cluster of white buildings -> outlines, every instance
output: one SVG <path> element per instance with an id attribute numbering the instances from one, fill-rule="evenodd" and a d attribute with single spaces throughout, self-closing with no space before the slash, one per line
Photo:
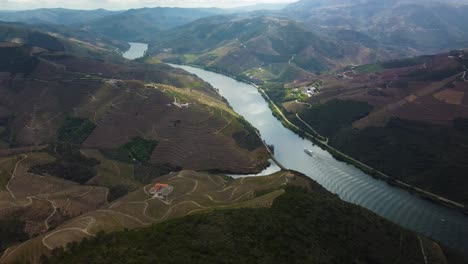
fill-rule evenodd
<path id="1" fill-rule="evenodd" d="M 295 87 L 294 91 L 298 92 L 300 88 L 301 92 L 309 97 L 311 97 L 316 94 L 318 93 L 318 89 L 316 87 L 312 86 L 306 86 L 308 87 L 296 88 Z"/>

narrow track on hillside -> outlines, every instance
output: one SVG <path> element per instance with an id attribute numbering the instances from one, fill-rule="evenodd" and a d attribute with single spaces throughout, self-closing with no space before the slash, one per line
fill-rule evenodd
<path id="1" fill-rule="evenodd" d="M 12 181 L 14 180 L 17 168 L 18 167 L 20 163 L 28 158 L 28 155 L 24 154 L 22 154 L 23 159 L 19 160 L 15 165 L 14 169 L 9 181 L 8 182 L 6 186 L 6 190 L 9 192 L 12 197 L 12 198 L 16 200 L 16 197 L 9 187 Z"/>
<path id="2" fill-rule="evenodd" d="M 66 231 L 72 230 L 76 230 L 86 234 L 87 235 L 94 237 L 95 237 L 95 235 L 89 232 L 89 228 L 96 222 L 95 218 L 93 217 L 88 216 L 88 217 L 79 218 L 78 220 L 82 220 L 88 218 L 92 220 L 87 224 L 88 225 L 84 228 L 79 228 L 75 227 L 65 228 L 53 231 L 42 238 L 42 244 L 50 250 L 53 250 L 54 248 L 46 243 L 46 241 L 49 237 L 61 232 Z"/>
<path id="3" fill-rule="evenodd" d="M 57 211 L 57 207 L 55 201 L 48 199 L 45 200 L 49 202 L 49 204 L 50 202 L 53 208 L 53 211 L 44 221 L 45 226 L 48 231 L 50 228 L 49 223 L 50 219 L 54 216 Z"/>

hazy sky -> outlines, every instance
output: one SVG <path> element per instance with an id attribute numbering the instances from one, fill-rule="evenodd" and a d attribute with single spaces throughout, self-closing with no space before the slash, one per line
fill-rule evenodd
<path id="1" fill-rule="evenodd" d="M 298 0 L 0 0 L 0 10 L 10 9 L 11 10 L 26 9 L 45 8 L 60 7 L 78 9 L 90 9 L 103 8 L 115 10 L 134 8 L 146 7 L 167 6 L 188 7 L 233 7 L 251 5 L 259 3 L 285 3 L 297 1 Z"/>

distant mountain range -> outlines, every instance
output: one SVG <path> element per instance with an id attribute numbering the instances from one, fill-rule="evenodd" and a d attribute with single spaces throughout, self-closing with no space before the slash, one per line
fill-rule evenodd
<path id="1" fill-rule="evenodd" d="M 415 55 L 443 51 L 468 46 L 468 19 L 465 15 L 468 11 L 468 2 L 455 0 L 447 1 L 426 0 L 422 1 L 406 0 L 362 0 L 358 1 L 344 0 L 302 0 L 286 6 L 284 5 L 262 4 L 232 9 L 202 8 L 143 8 L 124 11 L 110 11 L 102 9 L 92 10 L 48 9 L 41 9 L 11 12 L 0 12 L 0 20 L 14 22 L 22 22 L 35 25 L 42 24 L 64 25 L 87 30 L 121 40 L 132 41 L 153 42 L 158 40 L 161 32 L 191 23 L 198 19 L 219 15 L 225 15 L 229 17 L 231 13 L 247 13 L 250 18 L 261 16 L 270 16 L 281 17 L 298 21 L 311 31 L 339 41 L 348 41 L 351 37 L 353 42 L 367 46 L 371 42 L 376 45 L 395 48 L 400 50 L 401 55 Z M 252 30 L 247 25 L 246 31 Z M 198 20 L 197 24 L 203 23 Z"/>
<path id="2" fill-rule="evenodd" d="M 194 9 L 172 8 L 145 8 L 141 9 L 134 9 L 104 17 L 83 25 L 86 29 L 115 38 L 124 40 L 148 42 L 156 38 L 159 32 L 166 30 L 170 30 L 177 27 L 191 22 L 204 17 L 211 16 L 224 13 L 225 11 L 213 8 L 207 9 Z"/>
<path id="3" fill-rule="evenodd" d="M 356 65 L 429 53 L 434 53 L 468 46 L 468 18 L 464 15 L 468 10 L 468 6 L 455 1 L 443 3 L 432 1 L 419 2 L 394 0 L 390 1 L 357 1 L 341 0 L 327 1 L 303 0 L 289 5 L 281 11 L 259 11 L 234 15 L 221 13 L 181 25 L 177 30 L 169 29 L 154 36 L 143 36 L 135 31 L 136 36 L 149 41 L 151 46 L 150 54 L 169 60 L 206 66 L 235 75 L 250 75 L 253 69 L 272 67 L 276 68 L 263 75 L 273 75 L 282 80 L 282 73 L 289 72 L 287 80 L 308 72 L 318 73 L 346 65 Z M 171 54 L 167 54 L 167 50 L 171 48 Z M 298 74 L 290 74 L 291 70 Z M 121 17 L 122 13 L 114 16 Z"/>
<path id="4" fill-rule="evenodd" d="M 109 15 L 121 13 L 123 11 L 110 11 L 102 9 L 92 10 L 75 10 L 59 8 L 50 9 L 44 8 L 45 9 L 40 9 L 20 11 L 0 11 L 0 20 L 8 22 L 22 22 L 30 24 L 53 24 L 68 25 L 79 24 L 87 22 L 101 18 Z"/>
<path id="5" fill-rule="evenodd" d="M 11 22 L 21 22 L 36 25 L 40 24 L 68 26 L 72 28 L 77 28 L 86 30 L 118 39 L 130 41 L 148 41 L 155 37 L 156 33 L 189 23 L 197 19 L 227 12 L 221 9 L 210 8 L 204 9 L 164 8 L 144 8 L 140 9 L 132 9 L 125 11 L 110 11 L 101 9 L 95 10 L 47 9 L 40 9 L 24 11 L 10 12 L 0 12 L 0 20 Z"/>
<path id="6" fill-rule="evenodd" d="M 265 16 L 252 17 L 241 15 L 232 15 L 230 16 L 219 16 L 206 18 L 178 28 L 176 32 L 167 31 L 163 33 L 152 43 L 150 53 L 159 54 L 163 57 L 167 55 L 172 61 L 202 65 L 223 70 L 235 75 L 242 74 L 249 70 L 260 67 L 291 68 L 304 71 L 318 72 L 328 69 L 342 60 L 351 52 L 346 47 L 329 39 L 323 38 L 306 29 L 300 24 L 292 20 L 279 17 Z M 168 47 L 172 49 L 171 54 L 164 54 Z"/>
<path id="7" fill-rule="evenodd" d="M 44 25 L 36 27 L 33 27 L 22 24 L 16 23 L 0 22 L 0 41 L 17 43 L 44 49 L 49 50 L 65 52 L 76 54 L 82 56 L 89 56 L 109 59 L 121 56 L 115 51 L 124 50 L 128 48 L 126 43 L 98 36 L 93 33 L 71 29 L 65 29 L 59 26 L 48 26 Z"/>
<path id="8" fill-rule="evenodd" d="M 343 30 L 350 30 L 357 31 L 368 36 L 385 45 L 391 45 L 403 49 L 412 49 L 419 53 L 428 53 L 468 46 L 468 18 L 466 14 L 468 10 L 467 2 L 455 1 L 407 1 L 398 0 L 382 1 L 374 0 L 360 1 L 338 0 L 330 1 L 302 0 L 287 7 L 283 10 L 287 16 L 303 21 L 306 26 L 312 29 L 328 34 Z"/>

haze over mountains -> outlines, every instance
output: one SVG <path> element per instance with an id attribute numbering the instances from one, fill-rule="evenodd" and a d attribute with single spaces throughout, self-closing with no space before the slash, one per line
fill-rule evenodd
<path id="1" fill-rule="evenodd" d="M 343 0 L 329 1 L 303 0 L 289 5 L 280 11 L 267 11 L 260 14 L 264 15 L 287 18 L 299 21 L 309 30 L 337 41 L 352 41 L 363 44 L 381 45 L 398 49 L 405 55 L 411 55 L 435 52 L 467 46 L 468 36 L 467 19 L 464 15 L 468 9 L 466 3 L 462 1 L 402 1 L 398 0 L 378 1 L 349 1 Z M 103 9 L 86 11 L 61 9 L 43 9 L 13 12 L 0 12 L 0 20 L 33 24 L 48 24 L 69 25 L 116 38 L 134 41 L 138 40 L 153 41 L 160 40 L 154 36 L 156 32 L 170 30 L 204 17 L 235 12 L 244 12 L 250 9 L 216 9 L 144 8 L 125 11 L 108 11 Z M 253 13 L 249 17 L 261 15 Z M 262 9 L 262 4 L 257 7 Z"/>
<path id="2" fill-rule="evenodd" d="M 468 31 L 465 26 L 468 21 L 465 15 L 468 10 L 466 4 L 454 4 L 449 1 L 368 1 L 313 1 L 303 0 L 288 6 L 285 10 L 291 16 L 302 21 L 310 28 L 327 32 L 338 30 L 354 30 L 365 34 L 384 44 L 395 46 L 403 49 L 407 48 L 412 49 L 420 53 L 435 52 L 445 49 L 465 47 Z"/>
<path id="3" fill-rule="evenodd" d="M 98 19 L 112 14 L 121 13 L 121 11 L 110 11 L 102 9 L 94 10 L 75 10 L 59 8 L 53 9 L 42 9 L 19 11 L 0 11 L 0 20 L 8 22 L 22 22 L 32 24 L 40 24 L 42 23 L 47 24 L 70 25 L 83 23 Z"/>
<path id="4" fill-rule="evenodd" d="M 385 174 L 387 184 L 401 186 L 436 203 L 445 204 L 467 215 L 468 163 L 468 1 L 406 0 L 301 0 L 291 4 L 264 4 L 230 9 L 214 8 L 141 8 L 117 11 L 52 8 L 21 11 L 0 11 L 0 263 L 154 263 L 161 259 L 169 263 L 276 263 L 280 262 L 311 263 L 467 263 L 466 256 L 417 232 L 405 229 L 361 207 L 344 202 L 301 173 L 285 170 L 267 176 L 236 179 L 226 175 L 258 173 L 268 166 L 274 147 L 263 143 L 259 130 L 236 112 L 214 87 L 199 77 L 164 63 L 187 64 L 218 72 L 255 85 L 267 101 L 273 113 L 289 129 L 323 147 L 317 158 L 311 153 L 311 165 L 335 158 L 349 163 L 373 176 Z M 149 49 L 136 60 L 123 59 L 121 54 L 130 48 L 129 42 L 148 43 Z M 164 200 L 151 195 L 151 191 L 156 181 L 175 187 Z M 431 218 L 445 237 L 444 230 L 465 225 L 437 215 Z M 335 173 L 351 181 L 353 176 L 336 167 L 326 173 Z M 468 242 L 462 241 L 457 248 L 468 249 Z"/>

